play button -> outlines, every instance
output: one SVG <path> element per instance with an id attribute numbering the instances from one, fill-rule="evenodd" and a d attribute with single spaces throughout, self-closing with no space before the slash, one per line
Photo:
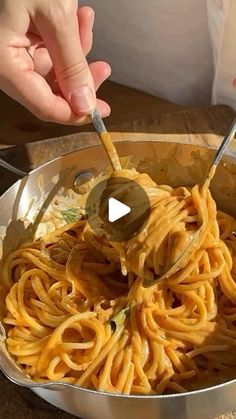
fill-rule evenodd
<path id="1" fill-rule="evenodd" d="M 148 220 L 150 213 L 150 205 L 148 197 L 144 189 L 136 182 L 127 178 L 114 176 L 95 185 L 89 194 L 86 203 L 86 215 L 89 223 L 95 234 L 99 236 L 105 232 L 109 240 L 116 242 L 120 242 L 127 241 L 142 230 Z"/>
<path id="2" fill-rule="evenodd" d="M 109 222 L 114 222 L 118 220 L 131 212 L 131 208 L 114 198 L 109 198 L 108 203 L 108 218 Z"/>

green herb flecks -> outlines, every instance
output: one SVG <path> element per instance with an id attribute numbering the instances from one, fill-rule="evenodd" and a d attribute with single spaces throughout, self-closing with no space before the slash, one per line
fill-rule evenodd
<path id="1" fill-rule="evenodd" d="M 120 311 L 111 319 L 110 320 L 110 324 L 113 331 L 114 331 L 118 328 L 122 326 L 130 312 L 130 308 L 128 307 Z"/>
<path id="2" fill-rule="evenodd" d="M 61 212 L 63 218 L 68 224 L 71 223 L 78 221 L 80 218 L 80 210 L 77 208 L 67 208 Z"/>

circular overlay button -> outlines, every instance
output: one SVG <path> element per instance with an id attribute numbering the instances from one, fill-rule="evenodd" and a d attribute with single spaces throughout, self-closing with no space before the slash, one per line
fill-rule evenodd
<path id="1" fill-rule="evenodd" d="M 101 235 L 103 229 L 107 234 L 110 241 L 117 242 L 121 242 L 128 241 L 142 230 L 147 222 L 150 214 L 150 204 L 149 199 L 145 191 L 139 184 L 134 181 L 124 177 L 111 177 L 109 179 L 99 182 L 90 192 L 86 202 L 86 214 L 90 225 L 95 234 Z"/>

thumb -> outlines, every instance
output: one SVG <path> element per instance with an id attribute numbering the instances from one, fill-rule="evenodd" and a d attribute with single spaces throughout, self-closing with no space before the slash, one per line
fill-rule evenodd
<path id="1" fill-rule="evenodd" d="M 65 2 L 59 1 L 56 7 L 51 10 L 44 10 L 34 16 L 35 23 L 46 45 L 52 60 L 57 80 L 61 91 L 66 100 L 69 102 L 74 112 L 84 115 L 89 113 L 96 107 L 96 97 L 93 80 L 87 61 L 82 49 L 80 37 L 76 2 Z M 50 5 L 51 1 L 46 4 Z"/>

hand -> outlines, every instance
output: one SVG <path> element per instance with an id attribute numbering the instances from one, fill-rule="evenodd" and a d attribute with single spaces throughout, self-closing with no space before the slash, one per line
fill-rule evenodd
<path id="1" fill-rule="evenodd" d="M 82 124 L 88 122 L 88 115 L 96 105 L 102 117 L 108 116 L 110 112 L 109 106 L 104 102 L 96 99 L 95 92 L 99 87 L 109 76 L 111 71 L 109 65 L 104 62 L 96 62 L 88 65 L 86 57 L 92 47 L 92 31 L 94 19 L 94 11 L 88 7 L 83 7 L 77 10 L 77 0 L 0 0 L 0 89 L 24 106 L 38 118 L 47 121 L 65 124 Z"/>

